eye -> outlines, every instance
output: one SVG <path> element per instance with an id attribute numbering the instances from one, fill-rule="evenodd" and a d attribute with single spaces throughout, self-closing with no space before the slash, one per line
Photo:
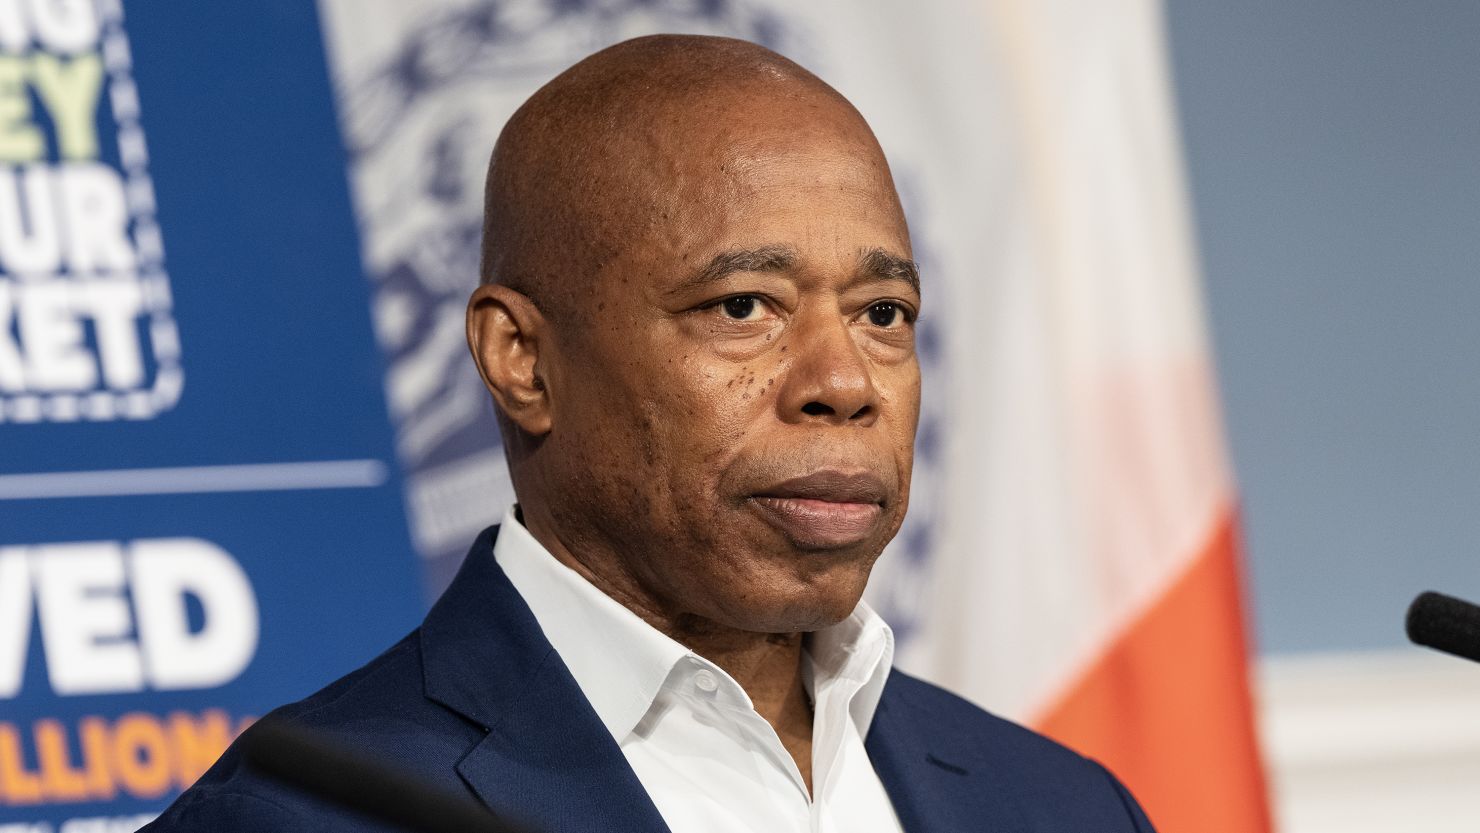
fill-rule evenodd
<path id="1" fill-rule="evenodd" d="M 876 326 L 884 328 L 891 328 L 908 320 L 905 311 L 898 304 L 891 302 L 878 302 L 868 308 L 867 313 L 870 322 Z"/>
<path id="2" fill-rule="evenodd" d="M 729 318 L 740 321 L 757 320 L 764 312 L 760 299 L 753 295 L 741 295 L 724 299 L 717 304 Z"/>

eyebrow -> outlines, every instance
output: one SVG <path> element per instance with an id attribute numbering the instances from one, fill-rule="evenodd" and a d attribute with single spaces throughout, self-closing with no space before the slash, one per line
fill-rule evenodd
<path id="1" fill-rule="evenodd" d="M 796 265 L 798 258 L 795 252 L 787 247 L 778 245 L 747 249 L 728 250 L 717 254 L 682 285 L 686 288 L 716 282 L 736 273 L 745 272 L 777 272 L 789 270 Z M 913 260 L 893 253 L 883 248 L 876 247 L 862 250 L 859 260 L 859 273 L 868 279 L 901 281 L 909 284 L 916 294 L 920 294 L 920 282 L 918 266 Z"/>
<path id="2" fill-rule="evenodd" d="M 783 246 L 767 246 L 754 249 L 725 251 L 716 255 L 688 281 L 685 285 L 701 285 L 718 281 L 732 274 L 742 272 L 785 271 L 795 265 L 797 258 L 793 251 Z"/>
<path id="3" fill-rule="evenodd" d="M 882 280 L 896 280 L 908 283 L 916 294 L 921 294 L 919 271 L 917 264 L 912 260 L 892 253 L 882 248 L 873 248 L 864 251 L 861 258 L 861 266 L 864 273 Z"/>

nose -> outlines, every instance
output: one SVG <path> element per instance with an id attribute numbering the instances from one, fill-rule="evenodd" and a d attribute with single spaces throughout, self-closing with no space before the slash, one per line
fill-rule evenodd
<path id="1" fill-rule="evenodd" d="M 784 420 L 791 422 L 819 422 L 836 425 L 872 425 L 878 418 L 881 401 L 873 379 L 872 368 L 849 332 L 848 323 L 836 314 L 818 316 L 803 327 L 794 329 L 789 343 L 795 354 L 786 372 L 778 403 Z"/>

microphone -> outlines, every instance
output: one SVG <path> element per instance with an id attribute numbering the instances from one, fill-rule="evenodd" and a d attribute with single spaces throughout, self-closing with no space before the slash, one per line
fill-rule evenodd
<path id="1" fill-rule="evenodd" d="M 1406 619 L 1406 632 L 1412 642 L 1480 663 L 1480 607 L 1463 600 L 1428 590 L 1417 596 L 1409 607 Z"/>
<path id="2" fill-rule="evenodd" d="M 253 725 L 240 739 L 244 760 L 253 769 L 314 796 L 415 833 L 533 833 L 530 829 L 500 820 L 475 801 L 349 751 L 308 731 L 279 720 L 264 720 Z"/>

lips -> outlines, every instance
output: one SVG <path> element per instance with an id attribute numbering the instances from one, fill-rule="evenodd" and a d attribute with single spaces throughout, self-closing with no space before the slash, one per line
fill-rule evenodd
<path id="1" fill-rule="evenodd" d="M 825 470 L 787 480 L 764 489 L 751 497 L 749 503 L 763 518 L 801 549 L 812 550 L 838 549 L 854 545 L 869 539 L 883 516 L 883 507 L 887 494 L 883 482 L 870 472 L 850 473 L 833 470 Z"/>

